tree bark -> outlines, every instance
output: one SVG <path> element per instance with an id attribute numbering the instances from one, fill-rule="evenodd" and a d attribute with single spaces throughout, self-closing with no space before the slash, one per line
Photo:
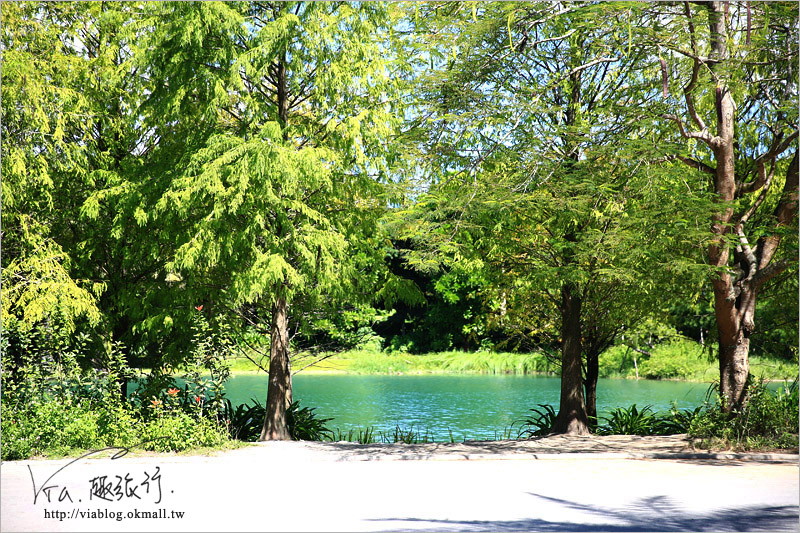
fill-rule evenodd
<path id="1" fill-rule="evenodd" d="M 286 412 L 291 402 L 292 389 L 291 384 L 291 372 L 289 355 L 288 320 L 287 303 L 285 297 L 279 297 L 273 308 L 273 315 L 271 336 L 269 377 L 265 419 L 259 440 L 290 440 L 290 435 L 288 430 Z"/>
<path id="2" fill-rule="evenodd" d="M 750 314 L 750 328 L 743 328 L 743 312 L 739 308 L 743 302 L 738 302 L 733 295 L 734 274 L 721 269 L 712 279 L 715 301 L 715 311 L 718 333 L 720 376 L 720 392 L 725 401 L 725 407 L 728 411 L 744 404 L 747 378 L 749 374 L 749 336 L 752 331 L 752 310 Z M 718 202 L 730 203 L 735 199 L 736 187 L 734 156 L 734 130 L 735 104 L 723 77 L 719 75 L 715 89 L 716 135 L 711 143 L 715 161 L 714 186 Z M 723 269 L 729 265 L 730 250 L 724 236 L 730 231 L 730 225 L 733 215 L 733 208 L 729 205 L 712 216 L 712 231 L 715 236 L 709 247 L 709 261 L 711 265 Z M 722 2 L 709 2 L 705 5 L 708 11 L 711 36 L 711 57 L 716 61 L 710 66 L 713 73 L 728 57 L 727 32 Z M 746 300 L 755 304 L 755 295 L 753 291 Z"/>
<path id="3" fill-rule="evenodd" d="M 586 374 L 584 379 L 585 401 L 587 417 L 591 428 L 593 429 L 597 427 L 597 412 L 596 403 L 597 393 L 596 395 L 599 372 L 599 354 L 589 349 L 586 354 Z"/>
<path id="4" fill-rule="evenodd" d="M 583 382 L 581 364 L 582 351 L 581 344 L 581 299 L 574 286 L 568 283 L 562 287 L 562 363 L 560 404 L 559 411 L 553 426 L 553 432 L 577 435 L 585 435 L 590 433 L 589 425 L 583 391 Z"/>

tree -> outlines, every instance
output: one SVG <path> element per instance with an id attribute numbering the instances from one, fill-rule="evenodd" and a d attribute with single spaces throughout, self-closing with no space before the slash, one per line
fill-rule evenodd
<path id="1" fill-rule="evenodd" d="M 677 130 L 685 141 L 683 150 L 676 155 L 683 163 L 707 175 L 719 206 L 710 221 L 713 238 L 707 249 L 707 263 L 714 269 L 711 278 L 718 338 L 720 373 L 720 389 L 726 411 L 739 410 L 746 401 L 751 336 L 756 332 L 755 314 L 758 297 L 767 282 L 797 261 L 798 155 L 796 144 L 798 133 L 797 110 L 797 31 L 798 11 L 796 3 L 734 3 L 714 1 L 653 6 L 653 28 L 645 32 L 651 45 L 670 52 L 674 78 L 681 77 L 685 82 L 680 92 L 683 101 L 668 99 L 667 107 L 684 111 L 663 113 L 663 117 L 677 125 Z M 664 70 L 664 96 L 667 96 L 668 79 Z"/>
<path id="2" fill-rule="evenodd" d="M 618 30 L 637 23 L 638 8 L 563 4 L 503 4 L 490 4 L 472 12 L 472 22 L 466 23 L 465 4 L 436 5 L 420 24 L 441 47 L 452 47 L 452 55 L 439 54 L 441 70 L 429 78 L 424 101 L 428 103 L 418 129 L 427 131 L 425 150 L 438 170 L 430 228 L 441 236 L 439 249 L 484 270 L 494 286 L 491 297 L 499 320 L 528 328 L 533 336 L 556 341 L 561 353 L 561 401 L 555 431 L 580 434 L 588 432 L 594 409 L 599 354 L 623 331 L 666 303 L 654 291 L 668 267 L 675 273 L 688 266 L 681 255 L 692 227 L 684 221 L 679 231 L 668 222 L 682 200 L 669 189 L 679 181 L 669 173 L 674 166 L 641 164 L 651 153 L 646 142 L 636 141 L 647 135 L 635 112 L 653 99 L 644 75 L 645 51 L 630 48 L 629 35 Z M 609 20 L 613 23 L 599 26 L 596 20 Z"/>
<path id="3" fill-rule="evenodd" d="M 340 302 L 364 292 L 351 290 L 364 275 L 356 270 L 369 263 L 363 255 L 383 251 L 380 233 L 374 234 L 376 219 L 384 210 L 379 181 L 386 178 L 392 154 L 383 144 L 392 133 L 397 114 L 393 83 L 380 41 L 391 18 L 386 6 L 371 4 L 258 2 L 177 4 L 154 7 L 151 20 L 156 28 L 145 59 L 158 86 L 150 102 L 155 113 L 181 123 L 204 119 L 206 128 L 187 141 L 194 148 L 182 161 L 186 166 L 157 204 L 158 219 L 177 223 L 179 247 L 166 268 L 198 295 L 205 294 L 207 309 L 244 314 L 258 327 L 261 317 L 269 318 L 270 358 L 266 415 L 260 439 L 288 439 L 285 410 L 291 403 L 290 328 L 293 307 L 303 312 L 327 300 Z"/>
<path id="4" fill-rule="evenodd" d="M 137 232 L 128 225 L 134 208 L 141 210 L 140 202 L 130 202 L 139 195 L 141 161 L 152 143 L 136 126 L 139 95 L 147 88 L 129 67 L 131 51 L 129 26 L 136 4 L 55 4 L 25 3 L 3 7 L 4 82 L 3 87 L 3 234 L 4 318 L 18 316 L 25 328 L 43 320 L 61 321 L 70 332 L 77 327 L 93 338 L 83 363 L 101 367 L 113 344 L 120 342 L 130 315 L 119 304 L 119 295 L 132 288 L 134 292 L 151 263 L 141 262 L 128 245 L 139 240 Z M 89 323 L 73 321 L 83 314 L 89 318 Z"/>

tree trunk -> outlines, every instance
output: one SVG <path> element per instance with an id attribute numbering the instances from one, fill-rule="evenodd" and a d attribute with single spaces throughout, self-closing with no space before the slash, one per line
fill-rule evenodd
<path id="1" fill-rule="evenodd" d="M 562 288 L 562 356 L 561 389 L 559 412 L 554 423 L 553 432 L 578 435 L 590 434 L 589 425 L 583 391 L 583 382 L 581 364 L 582 351 L 581 344 L 581 300 L 573 284 L 565 284 Z"/>
<path id="2" fill-rule="evenodd" d="M 291 403 L 291 373 L 289 356 L 288 323 L 287 303 L 285 297 L 279 297 L 273 309 L 273 315 L 271 336 L 269 377 L 265 419 L 259 440 L 291 440 L 287 425 L 286 411 L 288 406 L 287 402 Z"/>
<path id="3" fill-rule="evenodd" d="M 715 301 L 715 312 L 719 337 L 720 379 L 720 393 L 726 401 L 725 408 L 729 410 L 741 406 L 745 399 L 745 390 L 749 369 L 748 357 L 749 347 L 749 336 L 752 330 L 752 312 L 750 312 L 750 325 L 746 330 L 742 329 L 744 313 L 739 308 L 745 303 L 734 296 L 735 274 L 722 270 L 712 278 Z M 717 201 L 730 204 L 735 199 L 736 191 L 734 136 L 735 104 L 728 86 L 724 81 L 724 76 L 719 76 L 715 89 L 716 133 L 711 146 L 716 164 L 714 175 L 714 189 L 717 194 Z M 711 56 L 717 61 L 710 67 L 713 73 L 729 56 L 727 38 L 728 34 L 724 16 L 722 2 L 709 2 L 705 5 L 708 11 L 711 36 Z M 724 235 L 730 231 L 730 224 L 733 217 L 733 207 L 726 207 L 713 215 L 712 228 L 715 237 L 709 247 L 709 260 L 711 265 L 725 269 L 729 264 L 730 250 Z M 754 290 L 749 301 L 754 305 L 755 297 Z"/>
<path id="4" fill-rule="evenodd" d="M 585 401 L 587 416 L 591 428 L 596 428 L 598 422 L 597 420 L 596 395 L 599 372 L 599 354 L 590 350 L 586 353 L 586 374 L 584 382 L 585 396 Z"/>

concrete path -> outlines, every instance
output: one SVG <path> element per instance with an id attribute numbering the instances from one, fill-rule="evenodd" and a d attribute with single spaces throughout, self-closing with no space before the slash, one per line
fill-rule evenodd
<path id="1" fill-rule="evenodd" d="M 0 472 L 0 531 L 622 531 L 798 531 L 798 455 L 769 454 L 708 454 L 691 449 L 682 437 L 615 437 L 550 437 L 536 441 L 406 445 L 277 442 L 260 444 L 210 457 L 160 455 L 88 458 L 69 464 L 71 460 L 3 462 Z"/>

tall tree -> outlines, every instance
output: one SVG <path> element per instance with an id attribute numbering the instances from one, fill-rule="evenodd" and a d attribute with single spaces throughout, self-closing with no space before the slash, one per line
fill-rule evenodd
<path id="1" fill-rule="evenodd" d="M 440 249 L 471 260 L 488 271 L 498 290 L 492 296 L 504 321 L 529 322 L 534 335 L 556 338 L 561 352 L 561 398 L 555 431 L 582 434 L 590 430 L 589 412 L 593 417 L 596 393 L 598 354 L 621 332 L 658 306 L 652 292 L 659 270 L 654 265 L 669 263 L 677 270 L 680 266 L 680 253 L 663 254 L 667 242 L 679 243 L 682 239 L 664 223 L 667 204 L 675 213 L 677 197 L 654 185 L 657 179 L 673 185 L 668 166 L 646 165 L 645 143 L 635 141 L 646 134 L 632 111 L 652 100 L 642 68 L 646 65 L 644 51 L 630 47 L 629 33 L 619 31 L 638 21 L 638 6 L 598 6 L 566 3 L 486 4 L 470 11 L 467 4 L 436 4 L 418 23 L 440 47 L 440 70 L 427 81 L 426 113 L 421 113 L 420 128 L 428 132 L 425 149 L 439 170 L 438 211 L 429 221 L 446 238 Z M 600 325 L 613 316 L 621 320 L 616 324 Z M 535 318 L 536 313 L 558 319 L 548 321 Z"/>
<path id="2" fill-rule="evenodd" d="M 180 123 L 204 118 L 204 130 L 188 142 L 196 148 L 183 161 L 186 167 L 157 204 L 157 216 L 163 221 L 174 221 L 179 229 L 179 248 L 167 267 L 198 295 L 205 294 L 208 309 L 246 311 L 255 324 L 265 317 L 271 342 L 266 415 L 260 439 L 287 439 L 286 408 L 291 404 L 290 327 L 293 306 L 303 311 L 325 300 L 339 301 L 357 294 L 352 285 L 364 275 L 356 270 L 368 263 L 363 254 L 383 250 L 382 242 L 370 248 L 377 218 L 383 211 L 380 181 L 386 178 L 392 154 L 382 143 L 392 134 L 398 113 L 383 40 L 391 17 L 385 5 L 293 2 L 221 3 L 168 4 L 152 8 L 152 24 L 158 24 L 145 59 L 160 88 L 153 93 L 152 108 Z"/>
<path id="3" fill-rule="evenodd" d="M 664 67 L 664 97 L 669 87 L 681 98 L 669 99 L 664 104 L 677 111 L 663 114 L 686 141 L 677 157 L 689 166 L 706 174 L 719 206 L 710 221 L 713 238 L 707 249 L 707 262 L 713 269 L 712 280 L 719 352 L 720 389 L 727 411 L 739 409 L 746 401 L 751 336 L 757 331 L 755 317 L 757 298 L 767 282 L 796 262 L 798 195 L 798 112 L 797 108 L 798 6 L 792 2 L 712 2 L 653 5 L 652 26 L 645 31 L 651 44 L 667 52 L 674 72 L 670 80 Z M 677 91 L 675 85 L 679 78 L 683 84 Z"/>

